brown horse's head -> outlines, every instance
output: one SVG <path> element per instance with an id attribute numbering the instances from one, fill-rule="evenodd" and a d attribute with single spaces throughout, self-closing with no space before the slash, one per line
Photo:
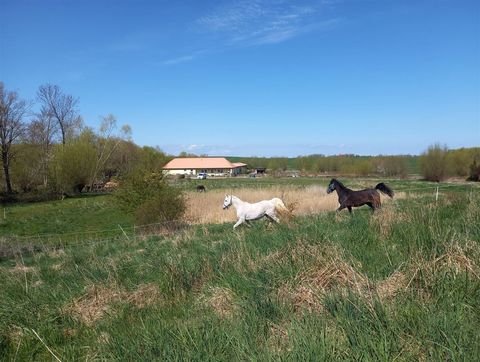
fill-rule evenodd
<path id="1" fill-rule="evenodd" d="M 333 178 L 330 182 L 327 188 L 327 194 L 329 194 L 333 192 L 334 190 L 335 192 L 336 187 L 336 183 L 338 183 L 338 181 L 337 180 Z"/>

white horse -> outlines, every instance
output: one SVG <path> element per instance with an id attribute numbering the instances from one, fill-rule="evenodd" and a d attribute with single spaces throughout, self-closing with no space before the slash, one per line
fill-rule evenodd
<path id="1" fill-rule="evenodd" d="M 278 198 L 274 198 L 270 200 L 265 200 L 252 204 L 241 200 L 237 197 L 233 195 L 226 195 L 223 204 L 223 209 L 228 209 L 229 206 L 233 205 L 236 209 L 238 220 L 233 227 L 234 229 L 241 224 L 246 222 L 248 226 L 250 220 L 256 220 L 265 216 L 270 219 L 278 223 L 280 222 L 279 218 L 276 215 L 276 211 L 280 210 L 288 212 L 288 210 L 285 206 L 282 200 Z"/>

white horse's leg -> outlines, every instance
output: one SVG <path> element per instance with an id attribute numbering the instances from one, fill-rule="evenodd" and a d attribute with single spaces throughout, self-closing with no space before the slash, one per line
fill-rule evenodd
<path id="1" fill-rule="evenodd" d="M 280 219 L 273 213 L 267 213 L 267 216 L 273 220 L 278 223 L 280 223 Z"/>
<path id="2" fill-rule="evenodd" d="M 245 220 L 245 218 L 239 218 L 239 219 L 235 225 L 233 226 L 233 230 L 234 229 L 244 222 Z"/>

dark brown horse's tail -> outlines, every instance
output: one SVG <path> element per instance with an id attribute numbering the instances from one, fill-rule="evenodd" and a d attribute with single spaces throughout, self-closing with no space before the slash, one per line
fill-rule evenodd
<path id="1" fill-rule="evenodd" d="M 376 185 L 375 189 L 376 189 L 392 198 L 393 198 L 394 194 L 394 191 L 385 184 L 384 183 L 380 183 Z"/>

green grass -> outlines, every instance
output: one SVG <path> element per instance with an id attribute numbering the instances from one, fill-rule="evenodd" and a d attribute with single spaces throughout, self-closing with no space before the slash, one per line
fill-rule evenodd
<path id="1" fill-rule="evenodd" d="M 60 249 L 20 255 L 0 262 L 0 360 L 53 360 L 45 344 L 62 360 L 96 359 L 139 360 L 393 360 L 407 361 L 428 360 L 476 361 L 480 352 L 480 197 L 478 192 L 444 191 L 437 203 L 432 193 L 395 201 L 374 216 L 366 209 L 357 209 L 352 217 L 346 213 L 325 213 L 293 220 L 290 224 L 274 225 L 259 221 L 253 227 L 232 231 L 231 224 L 209 225 L 179 229 L 170 234 L 126 239 L 81 240 L 69 243 Z M 72 216 L 68 231 L 75 230 L 74 224 L 96 220 L 100 211 L 111 216 L 108 223 L 94 226 L 107 229 L 123 220 L 128 226 L 128 218 L 115 213 L 108 198 L 69 199 L 63 214 Z M 382 297 L 380 288 L 396 271 L 404 276 L 394 293 Z M 41 217 L 33 218 L 35 206 L 42 208 L 45 218 L 49 209 L 44 205 L 25 205 L 18 208 L 31 217 L 32 229 L 39 228 Z M 83 201 L 90 213 L 87 220 L 73 217 Z M 100 308 L 103 312 L 98 319 L 88 322 L 88 313 Z M 92 302 L 80 315 L 72 311 L 86 302 Z M 150 287 L 144 295 L 137 293 L 146 285 Z"/>
<path id="2" fill-rule="evenodd" d="M 223 189 L 227 192 L 234 193 L 236 189 L 245 188 L 265 188 L 278 187 L 276 188 L 319 186 L 326 188 L 332 177 L 333 176 L 311 177 L 300 177 L 296 178 L 288 177 L 278 177 L 266 176 L 254 178 L 239 177 L 227 178 L 219 178 L 211 177 L 205 180 L 189 179 L 171 179 L 170 181 L 173 186 L 185 191 L 195 191 L 197 185 L 204 185 L 208 190 L 219 189 Z M 427 192 L 433 195 L 437 186 L 441 191 L 456 192 L 464 192 L 474 190 L 478 190 L 478 186 L 472 183 L 466 184 L 454 184 L 446 182 L 429 182 L 421 180 L 417 178 L 407 179 L 384 178 L 370 177 L 362 177 L 354 178 L 337 176 L 347 187 L 355 190 L 369 187 L 373 187 L 380 182 L 385 182 L 396 191 L 419 193 L 423 193 Z"/>
<path id="3" fill-rule="evenodd" d="M 48 202 L 13 204 L 4 205 L 0 213 L 0 237 L 25 236 L 101 231 L 114 229 L 119 230 L 118 225 L 124 228 L 132 228 L 134 218 L 121 212 L 113 201 L 112 195 L 106 195 L 89 195 Z M 209 189 L 224 189 L 227 193 L 239 188 L 302 187 L 314 186 L 326 187 L 331 177 L 299 178 L 284 178 L 262 177 L 254 179 L 240 178 L 212 178 L 205 180 L 177 180 L 172 183 L 183 191 L 194 191 L 197 184 L 204 184 Z M 462 193 L 478 189 L 477 185 L 453 185 L 445 183 L 434 183 L 415 180 L 382 179 L 372 178 L 340 178 L 347 186 L 356 189 L 373 186 L 379 182 L 386 182 L 396 191 L 407 191 L 411 190 L 415 193 L 428 192 L 430 196 L 434 196 L 435 188 L 439 186 L 441 191 Z"/>
<path id="4" fill-rule="evenodd" d="M 130 228 L 133 224 L 133 218 L 121 212 L 113 202 L 112 195 L 101 195 L 97 196 L 85 196 L 47 202 L 18 204 L 4 206 L 2 211 L 4 216 L 0 221 L 0 237 L 6 239 L 19 238 L 37 239 L 43 242 L 57 241 L 60 236 L 63 241 L 77 241 L 79 237 L 84 238 L 77 233 L 83 233 L 87 237 L 102 238 L 120 233 L 119 225 L 123 228 Z"/>

